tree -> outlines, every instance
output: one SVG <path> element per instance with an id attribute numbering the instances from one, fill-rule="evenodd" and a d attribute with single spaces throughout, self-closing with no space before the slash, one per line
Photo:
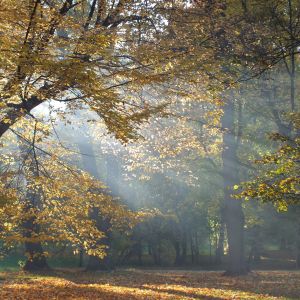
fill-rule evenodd
<path id="1" fill-rule="evenodd" d="M 30 209 L 24 210 L 18 186 L 14 195 L 15 208 L 20 218 L 26 220 L 24 224 L 35 223 L 29 226 L 43 227 L 44 222 L 51 222 L 55 219 L 41 220 L 42 216 L 53 203 L 67 207 L 79 194 L 87 193 L 87 199 L 97 201 L 105 198 L 100 192 L 100 186 L 63 161 L 64 154 L 60 152 L 60 158 L 56 154 L 41 147 L 37 150 L 38 141 L 31 137 L 28 131 L 21 129 L 25 116 L 30 116 L 39 127 L 44 120 L 36 118 L 33 109 L 48 101 L 63 102 L 69 110 L 74 111 L 87 106 L 98 114 L 105 123 L 109 131 L 124 142 L 136 137 L 136 126 L 148 118 L 152 113 L 160 111 L 162 107 L 145 106 L 137 100 L 126 101 L 117 89 L 128 84 L 139 85 L 148 83 L 162 77 L 156 70 L 150 73 L 144 62 L 130 55 L 135 52 L 136 39 L 134 30 L 125 32 L 116 28 L 129 22 L 138 21 L 143 23 L 144 16 L 125 14 L 126 10 L 135 12 L 143 6 L 136 6 L 133 10 L 129 9 L 132 1 L 121 1 L 107 9 L 104 1 L 87 1 L 75 2 L 71 0 L 61 1 L 35 1 L 9 1 L 4 3 L 0 14 L 1 22 L 1 45 L 1 60 L 0 67 L 2 76 L 1 91 L 1 111 L 0 132 L 1 140 L 8 129 L 28 144 L 33 155 L 32 160 L 37 170 L 40 165 L 43 170 L 25 176 L 30 184 L 29 190 L 33 189 L 36 196 L 44 198 L 42 208 L 37 205 L 31 205 Z M 59 183 L 54 182 L 62 179 L 64 168 L 69 171 L 71 177 L 76 176 L 88 185 L 89 181 L 91 190 L 82 187 L 81 192 L 74 187 L 68 191 Z M 28 162 L 27 156 L 20 164 L 20 170 L 14 170 L 7 178 L 7 172 L 3 173 L 3 194 L 7 195 L 9 183 L 8 178 L 16 184 L 20 176 L 19 172 Z M 1 211 L 6 216 L 9 232 L 19 231 L 17 220 L 10 220 L 11 216 L 8 202 Z M 67 224 L 59 223 L 63 218 L 57 216 L 57 233 L 52 232 L 54 240 L 59 239 L 72 240 L 71 236 L 63 238 Z M 91 234 L 101 236 L 92 223 L 88 221 L 83 209 L 82 213 L 69 228 L 78 226 L 77 221 L 84 220 L 90 225 Z M 90 247 L 91 240 L 84 240 L 84 246 L 92 254 L 103 256 L 102 246 Z M 27 236 L 29 244 L 33 245 L 38 237 L 43 241 L 48 241 L 50 237 L 36 229 L 35 237 Z M 73 245 L 82 245 L 83 241 L 74 233 Z M 80 205 L 74 205 L 74 212 L 64 217 L 75 218 Z M 117 46 L 116 41 L 125 43 L 123 48 Z M 76 229 L 77 233 L 85 235 L 81 230 Z M 35 215 L 34 220 L 30 220 L 30 214 Z M 52 194 L 47 190 L 52 185 Z M 151 64 L 150 56 L 145 59 Z M 87 209 L 89 201 L 84 204 Z M 49 216 L 56 215 L 50 212 Z"/>
<path id="2" fill-rule="evenodd" d="M 104 14 L 105 9 L 101 6 L 106 1 L 98 1 L 98 13 L 95 12 L 96 0 L 89 7 L 89 1 L 76 2 L 70 1 L 38 1 L 30 1 L 29 7 L 26 1 L 6 1 L 1 11 L 2 31 L 7 33 L 1 36 L 1 48 L 2 56 L 1 67 L 3 80 L 1 89 L 2 105 L 2 116 L 0 130 L 1 136 L 15 123 L 22 117 L 29 114 L 37 106 L 46 101 L 51 100 L 67 103 L 69 108 L 75 110 L 86 104 L 100 116 L 106 123 L 108 129 L 121 139 L 126 140 L 134 135 L 133 123 L 141 121 L 148 117 L 153 108 L 140 105 L 136 102 L 135 111 L 130 110 L 132 103 L 121 100 L 117 87 L 129 84 L 144 84 L 161 76 L 156 72 L 147 72 L 143 74 L 143 62 L 136 59 L 128 52 L 129 44 L 121 48 L 116 46 L 116 39 L 130 40 L 129 36 L 133 31 L 123 35 L 118 31 L 112 29 L 138 17 L 124 15 L 125 11 L 130 5 L 132 1 L 121 1 L 110 10 Z M 134 42 L 130 46 L 135 49 Z"/>
<path id="3" fill-rule="evenodd" d="M 62 153 L 61 148 L 56 148 L 51 138 L 46 139 L 43 132 L 39 132 L 40 128 L 36 126 L 32 134 L 24 133 L 22 135 L 15 131 L 19 136 L 23 147 L 22 155 L 16 157 L 15 152 L 1 156 L 4 170 L 1 175 L 2 180 L 1 193 L 2 197 L 8 199 L 2 206 L 0 211 L 3 227 L 0 238 L 8 245 L 25 242 L 28 257 L 28 261 L 25 266 L 27 270 L 45 269 L 45 255 L 42 246 L 51 243 L 58 243 L 70 246 L 77 252 L 83 249 L 90 255 L 102 257 L 106 256 L 106 245 L 97 242 L 105 237 L 105 229 L 99 227 L 90 217 L 90 208 L 95 208 L 104 216 L 111 219 L 112 227 L 133 226 L 137 215 L 127 209 L 105 191 L 104 185 L 90 175 L 68 164 L 68 152 Z M 56 149 L 60 149 L 60 159 L 55 156 Z M 24 186 L 24 177 L 26 181 Z"/>
<path id="4" fill-rule="evenodd" d="M 245 184 L 245 190 L 240 194 L 248 197 L 260 198 L 263 201 L 272 203 L 281 210 L 287 210 L 288 205 L 297 204 L 299 203 L 298 195 L 299 191 L 298 165 L 299 151 L 299 139 L 297 134 L 293 139 L 276 133 L 271 136 L 273 140 L 282 142 L 282 146 L 275 152 L 271 154 L 263 156 L 261 159 L 256 161 L 256 162 L 264 167 L 254 181 L 249 181 L 249 183 Z M 297 132 L 299 124 L 298 118 L 296 113 L 293 123 Z"/>

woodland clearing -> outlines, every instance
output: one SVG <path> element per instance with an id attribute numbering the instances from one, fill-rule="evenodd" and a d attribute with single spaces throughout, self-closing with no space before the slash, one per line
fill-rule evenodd
<path id="1" fill-rule="evenodd" d="M 127 269 L 108 273 L 104 272 L 89 273 L 80 271 L 58 270 L 48 274 L 35 275 L 21 272 L 17 273 L 1 273 L 1 284 L 0 299 L 7 299 L 127 299 L 245 299 L 299 299 L 300 291 L 300 272 L 286 271 L 261 271 L 253 272 L 246 276 L 234 277 L 222 276 L 222 272 L 182 271 L 142 270 Z"/>

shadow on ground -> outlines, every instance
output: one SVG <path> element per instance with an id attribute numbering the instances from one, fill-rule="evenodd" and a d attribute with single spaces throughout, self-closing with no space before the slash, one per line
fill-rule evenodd
<path id="1" fill-rule="evenodd" d="M 78 271 L 56 270 L 50 273 L 41 275 L 19 274 L 7 274 L 6 280 L 0 282 L 0 299 L 134 299 L 208 299 L 212 300 L 231 299 L 299 299 L 300 295 L 300 272 L 280 271 L 264 271 L 254 272 L 249 275 L 233 278 L 222 276 L 221 272 L 180 271 L 142 270 L 136 270 L 132 269 L 108 273 L 100 272 L 93 273 Z"/>

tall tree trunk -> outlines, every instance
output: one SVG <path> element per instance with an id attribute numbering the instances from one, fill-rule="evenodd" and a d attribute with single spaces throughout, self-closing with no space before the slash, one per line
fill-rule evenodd
<path id="1" fill-rule="evenodd" d="M 179 266 L 181 264 L 181 260 L 180 245 L 179 241 L 176 241 L 172 244 L 174 245 L 175 253 L 175 263 L 174 261 L 175 266 Z"/>
<path id="2" fill-rule="evenodd" d="M 137 242 L 135 246 L 136 253 L 138 258 L 138 262 L 139 266 L 142 266 L 143 264 L 142 256 L 143 254 L 143 249 L 141 240 L 137 241 Z"/>
<path id="3" fill-rule="evenodd" d="M 222 126 L 225 131 L 223 135 L 223 149 L 222 153 L 224 186 L 223 190 L 224 192 L 224 216 L 227 232 L 229 251 L 229 259 L 228 264 L 225 275 L 239 275 L 247 273 L 247 269 L 244 257 L 244 216 L 242 208 L 241 201 L 237 200 L 232 197 L 233 192 L 232 187 L 238 183 L 237 149 L 237 142 L 234 127 L 234 107 L 233 98 L 224 105 L 224 114 L 222 120 Z"/>
<path id="4" fill-rule="evenodd" d="M 194 248 L 195 256 L 195 262 L 198 263 L 199 263 L 199 246 L 198 237 L 198 233 L 199 232 L 195 231 L 195 250 Z"/>
<path id="5" fill-rule="evenodd" d="M 187 253 L 187 241 L 186 234 L 184 231 L 181 242 L 181 247 L 182 251 L 180 261 L 181 264 L 185 264 L 186 263 Z"/>
<path id="6" fill-rule="evenodd" d="M 224 256 L 224 250 L 225 232 L 225 226 L 223 212 L 221 212 L 222 216 L 221 217 L 221 221 L 219 235 L 217 247 L 215 256 L 215 260 L 216 264 L 221 264 Z"/>
<path id="7" fill-rule="evenodd" d="M 190 236 L 190 243 L 191 257 L 191 262 L 193 263 L 195 262 L 195 258 L 194 247 L 192 233 Z"/>

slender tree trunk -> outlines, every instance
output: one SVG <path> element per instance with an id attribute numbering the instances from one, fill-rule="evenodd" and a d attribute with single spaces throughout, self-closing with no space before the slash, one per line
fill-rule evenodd
<path id="1" fill-rule="evenodd" d="M 195 261 L 194 245 L 193 240 L 192 233 L 190 236 L 190 242 L 191 256 L 191 262 L 194 263 Z"/>
<path id="2" fill-rule="evenodd" d="M 198 237 L 198 233 L 199 232 L 195 231 L 195 262 L 198 263 L 199 263 L 199 246 Z"/>
<path id="3" fill-rule="evenodd" d="M 138 241 L 136 245 L 136 246 L 138 261 L 139 266 L 142 266 L 143 264 L 142 256 L 143 252 L 142 242 L 140 241 Z"/>
<path id="4" fill-rule="evenodd" d="M 221 217 L 220 231 L 219 234 L 218 242 L 216 252 L 216 256 L 215 260 L 216 264 L 221 264 L 224 256 L 224 250 L 225 232 L 225 228 L 224 217 Z"/>
<path id="5" fill-rule="evenodd" d="M 186 263 L 187 251 L 187 241 L 185 232 L 184 232 L 181 243 L 182 252 L 180 262 L 182 263 L 180 264 L 184 264 Z"/>
<path id="6" fill-rule="evenodd" d="M 84 252 L 82 248 L 81 248 L 79 252 L 79 259 L 78 266 L 79 268 L 83 267 L 83 258 Z"/>
<path id="7" fill-rule="evenodd" d="M 180 245 L 179 241 L 176 241 L 172 244 L 174 245 L 175 253 L 175 263 L 173 263 L 177 266 L 179 266 L 181 262 L 180 263 L 181 259 L 180 249 Z"/>
<path id="8" fill-rule="evenodd" d="M 155 265 L 160 265 L 159 252 L 158 245 L 154 245 L 156 246 L 152 246 L 152 254 L 153 260 Z"/>
<path id="9" fill-rule="evenodd" d="M 158 244 L 158 253 L 157 251 L 158 255 L 158 263 L 160 266 L 162 262 L 161 257 L 162 250 L 161 243 L 161 239 L 159 239 Z"/>
<path id="10" fill-rule="evenodd" d="M 233 192 L 232 187 L 238 183 L 237 152 L 237 143 L 234 131 L 234 107 L 233 98 L 224 105 L 224 114 L 222 120 L 222 126 L 225 131 L 223 135 L 223 149 L 222 153 L 224 186 L 224 218 L 226 225 L 229 250 L 229 261 L 225 275 L 239 275 L 247 273 L 247 269 L 244 257 L 244 216 L 242 208 L 241 201 L 237 200 L 232 197 Z"/>

